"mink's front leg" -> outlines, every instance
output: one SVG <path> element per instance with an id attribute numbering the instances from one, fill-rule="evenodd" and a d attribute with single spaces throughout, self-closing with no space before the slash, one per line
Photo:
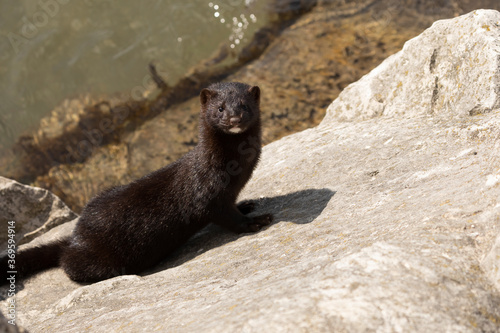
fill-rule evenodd
<path id="1" fill-rule="evenodd" d="M 273 220 L 272 214 L 266 214 L 254 217 L 249 217 L 242 214 L 242 210 L 245 211 L 251 206 L 246 203 L 242 203 L 238 207 L 234 206 L 229 209 L 226 209 L 224 215 L 218 217 L 214 223 L 224 227 L 227 229 L 237 233 L 256 232 L 260 230 L 265 226 L 269 225 Z M 252 203 L 252 208 L 254 208 L 254 204 Z"/>
<path id="2" fill-rule="evenodd" d="M 243 201 L 237 205 L 238 210 L 244 215 L 246 215 L 250 213 L 255 210 L 256 206 L 255 202 L 251 201 Z"/>

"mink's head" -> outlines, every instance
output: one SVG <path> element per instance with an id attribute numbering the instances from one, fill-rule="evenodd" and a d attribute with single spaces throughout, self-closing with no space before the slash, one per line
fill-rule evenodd
<path id="1" fill-rule="evenodd" d="M 260 113 L 259 107 L 260 99 L 260 90 L 258 86 L 250 86 L 246 84 L 234 82 L 228 83 L 218 83 L 210 85 L 208 88 L 202 90 L 200 94 L 201 106 L 201 117 L 210 127 L 227 134 L 239 134 L 244 132 L 259 121 Z"/>

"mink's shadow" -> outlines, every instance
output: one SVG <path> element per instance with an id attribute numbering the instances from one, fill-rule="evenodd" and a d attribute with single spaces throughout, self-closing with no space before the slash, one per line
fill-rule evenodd
<path id="1" fill-rule="evenodd" d="M 303 190 L 276 197 L 256 199 L 251 201 L 256 203 L 256 209 L 248 216 L 255 216 L 266 213 L 270 213 L 274 215 L 274 219 L 272 223 L 268 228 L 277 223 L 286 221 L 298 224 L 305 224 L 313 221 L 320 215 L 336 192 L 325 188 L 323 189 L 311 189 Z M 250 234 L 235 234 L 219 226 L 211 224 L 195 235 L 184 245 L 153 268 L 144 272 L 141 276 L 147 276 L 171 268 L 181 265 L 186 262 L 211 249 L 233 241 L 241 237 Z"/>

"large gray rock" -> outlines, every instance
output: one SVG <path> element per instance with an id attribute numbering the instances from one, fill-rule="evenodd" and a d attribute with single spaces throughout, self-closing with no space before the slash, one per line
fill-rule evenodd
<path id="1" fill-rule="evenodd" d="M 5 249 L 8 236 L 8 222 L 12 221 L 15 228 L 16 244 L 22 244 L 28 242 L 56 226 L 74 219 L 78 216 L 66 206 L 57 196 L 46 190 L 41 188 L 27 186 L 10 179 L 5 178 L 0 176 L 0 225 L 2 226 L 0 230 L 0 249 Z"/>
<path id="2" fill-rule="evenodd" d="M 383 107 L 369 100 L 372 88 L 381 80 L 388 86 L 411 84 L 402 78 L 401 68 L 420 69 L 409 64 L 421 61 L 419 54 L 433 54 L 436 44 L 428 42 L 446 36 L 465 45 L 482 45 L 484 63 L 448 67 L 448 76 L 453 78 L 453 69 L 465 78 L 476 77 L 467 91 L 473 91 L 475 84 L 482 85 L 492 97 L 496 92 L 484 82 L 499 76 L 497 40 L 488 36 L 500 36 L 500 12 L 478 11 L 468 15 L 436 24 L 390 59 L 392 70 L 385 64 L 351 87 L 330 108 L 330 113 L 319 127 L 286 137 L 265 147 L 260 165 L 242 195 L 242 199 L 256 198 L 260 204 L 257 214 L 267 212 L 275 213 L 275 223 L 261 233 L 236 236 L 215 227 L 207 228 L 161 265 L 141 276 L 123 276 L 86 286 L 71 282 L 60 269 L 49 270 L 25 282 L 16 296 L 19 323 L 32 332 L 110 332 L 114 331 L 217 332 L 494 332 L 500 331 L 500 294 L 490 277 L 499 277 L 494 267 L 499 267 L 498 248 L 493 246 L 500 228 L 500 108 L 480 91 L 462 96 L 458 85 L 453 91 L 442 76 L 438 76 L 439 91 L 435 108 L 431 114 L 416 101 L 432 98 L 435 86 L 422 84 L 404 99 L 395 102 L 389 89 L 379 100 Z M 436 56 L 435 71 L 447 60 L 442 55 L 454 53 L 449 61 L 470 55 L 468 49 L 444 42 Z M 72 226 L 65 224 L 43 236 L 52 237 L 69 232 Z M 349 113 L 346 105 L 355 106 L 360 101 L 355 113 Z M 476 105 L 486 113 L 470 112 Z M 411 80 L 417 80 L 417 74 L 407 73 Z M 452 105 L 452 96 L 462 101 Z M 342 122 L 345 118 L 366 120 Z M 377 113 L 385 117 L 369 118 Z"/>
<path id="3" fill-rule="evenodd" d="M 439 21 L 419 36 L 407 42 L 402 51 L 388 58 L 378 67 L 355 84 L 350 85 L 340 95 L 338 99 L 328 107 L 326 121 L 333 117 L 341 119 L 350 120 L 381 115 L 396 116 L 409 116 L 438 114 L 447 116 L 470 115 L 488 112 L 500 105 L 500 61 L 498 54 L 500 47 L 500 38 L 499 21 L 495 11 L 477 10 L 452 24 L 445 20 Z"/>

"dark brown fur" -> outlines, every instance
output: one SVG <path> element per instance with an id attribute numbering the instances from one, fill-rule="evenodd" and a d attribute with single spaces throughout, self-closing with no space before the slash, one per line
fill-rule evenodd
<path id="1" fill-rule="evenodd" d="M 93 282 L 124 274 L 136 274 L 155 265 L 184 243 L 193 235 L 210 223 L 215 223 L 235 232 L 254 232 L 271 223 L 273 215 L 267 214 L 252 218 L 244 215 L 253 210 L 253 204 L 247 203 L 237 206 L 236 201 L 238 195 L 251 176 L 261 153 L 260 94 L 259 88 L 240 83 L 219 83 L 202 90 L 200 95 L 201 105 L 198 145 L 190 152 L 177 161 L 145 176 L 127 185 L 111 188 L 101 193 L 88 202 L 71 237 L 36 249 L 18 253 L 16 260 L 19 274 L 23 277 L 49 267 L 60 265 L 74 282 Z M 1 261 L 2 267 L 6 267 L 5 258 Z"/>

